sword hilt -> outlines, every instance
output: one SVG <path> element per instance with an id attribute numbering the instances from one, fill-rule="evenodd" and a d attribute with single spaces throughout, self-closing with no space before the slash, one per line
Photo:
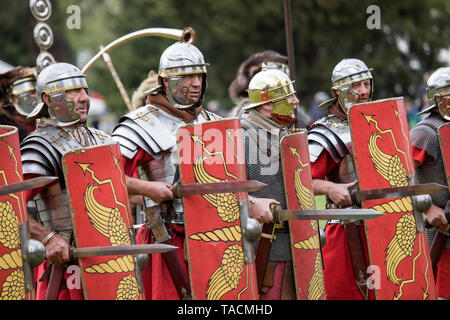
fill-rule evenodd
<path id="1" fill-rule="evenodd" d="M 178 199 L 182 197 L 182 184 L 177 181 L 173 184 L 172 189 L 173 197 L 176 199 Z"/>
<path id="2" fill-rule="evenodd" d="M 353 187 L 348 189 L 350 195 L 351 201 L 351 206 L 353 206 L 361 204 L 361 199 L 360 194 L 358 191 L 358 187 L 356 186 Z M 330 208 L 339 208 L 339 206 L 334 203 L 328 195 L 326 195 L 326 203 L 329 204 Z"/>
<path id="3" fill-rule="evenodd" d="M 359 190 L 356 188 L 351 188 L 350 190 L 349 188 L 350 198 L 351 196 L 352 205 L 360 204 L 361 202 L 361 198 L 357 196 L 360 194 L 357 191 Z"/>
<path id="4" fill-rule="evenodd" d="M 280 219 L 280 212 L 282 209 L 281 205 L 275 203 L 271 203 L 273 204 L 270 204 L 270 209 L 272 213 L 273 217 L 273 219 L 274 223 L 279 224 L 283 223 L 282 222 Z"/>

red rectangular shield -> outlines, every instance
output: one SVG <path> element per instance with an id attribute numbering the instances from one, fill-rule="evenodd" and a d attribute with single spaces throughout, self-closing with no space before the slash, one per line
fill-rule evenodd
<path id="1" fill-rule="evenodd" d="M 102 145 L 77 149 L 64 154 L 62 161 L 70 207 L 76 247 L 81 248 L 85 247 L 106 246 L 131 245 L 131 235 L 132 221 L 121 154 L 118 143 Z M 83 257 L 78 259 L 82 281 L 84 298 L 94 300 L 122 300 L 143 299 L 143 293 L 139 292 L 137 280 L 137 266 L 132 255 L 115 255 L 111 256 Z"/>
<path id="2" fill-rule="evenodd" d="M 450 123 L 445 123 L 438 128 L 438 134 L 441 151 L 442 157 L 447 179 L 447 185 L 449 185 L 450 187 Z"/>
<path id="3" fill-rule="evenodd" d="M 27 215 L 26 206 L 24 201 L 23 192 L 19 192 L 1 196 L 0 197 L 0 300 L 19 300 L 31 298 L 31 288 L 26 288 L 19 230 L 19 226 L 24 224 L 27 220 Z M 18 132 L 17 128 L 10 126 L 0 126 L 0 186 L 4 186 L 9 184 L 23 181 L 23 175 Z"/>
<path id="4" fill-rule="evenodd" d="M 253 300 L 258 298 L 255 267 L 254 263 L 245 264 L 241 226 L 239 200 L 248 200 L 248 194 L 245 192 L 233 193 L 194 195 L 183 197 L 188 260 L 192 294 L 193 299 L 224 300 Z M 246 180 L 246 173 L 244 163 L 243 146 L 239 119 L 233 119 L 196 124 L 189 124 L 180 128 L 177 133 L 177 140 L 180 160 L 179 164 L 180 182 L 186 184 Z"/>
<path id="5" fill-rule="evenodd" d="M 326 298 L 325 291 L 322 260 L 320 245 L 318 221 L 314 220 L 306 221 L 289 221 L 290 235 L 297 299 L 302 300 L 323 300 Z M 302 130 L 285 136 L 281 139 L 280 146 L 280 150 L 282 165 L 287 209 L 315 209 L 315 200 L 311 182 L 311 171 L 308 148 L 307 134 L 306 130 Z"/>
<path id="6" fill-rule="evenodd" d="M 417 230 L 411 197 L 382 199 L 363 201 L 362 206 L 366 208 L 371 208 L 386 213 L 383 217 L 365 221 L 365 227 L 371 265 L 368 271 L 371 275 L 369 279 L 369 289 L 374 289 L 377 299 L 436 299 L 435 290 L 435 285 L 433 277 L 426 234 Z M 409 132 L 403 98 L 392 98 L 352 106 L 349 111 L 349 125 L 351 130 L 355 167 L 358 176 L 359 188 L 362 190 L 405 185 L 409 184 L 415 172 L 411 154 Z"/>

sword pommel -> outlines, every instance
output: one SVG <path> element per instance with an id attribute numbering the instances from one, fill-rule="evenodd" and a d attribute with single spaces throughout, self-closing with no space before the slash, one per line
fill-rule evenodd
<path id="1" fill-rule="evenodd" d="M 31 240 L 28 240 L 28 249 L 27 256 L 28 262 L 32 268 L 37 267 L 43 262 L 46 257 L 46 254 L 44 245 L 39 241 L 33 239 L 29 239 Z"/>

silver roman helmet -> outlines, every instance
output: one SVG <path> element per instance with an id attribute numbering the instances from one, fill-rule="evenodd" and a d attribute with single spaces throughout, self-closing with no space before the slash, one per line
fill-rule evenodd
<path id="1" fill-rule="evenodd" d="M 35 108 L 38 102 L 36 95 L 36 68 L 23 68 L 23 77 L 14 81 L 8 88 L 8 100 L 11 104 L 12 96 L 16 96 L 18 100 L 14 106 L 16 111 L 21 115 L 25 117 L 29 115 L 31 111 Z"/>
<path id="2" fill-rule="evenodd" d="M 202 104 L 207 85 L 207 74 L 206 65 L 203 55 L 198 48 L 191 44 L 184 42 L 177 42 L 166 49 L 161 55 L 158 73 L 159 75 L 159 84 L 162 85 L 162 78 L 168 78 L 168 89 L 166 93 L 169 102 L 179 109 L 185 109 L 195 105 L 198 106 Z M 187 97 L 188 89 L 183 83 L 182 78 L 185 75 L 191 75 L 194 74 L 202 74 L 202 89 L 200 97 L 196 103 Z"/>
<path id="3" fill-rule="evenodd" d="M 450 67 L 441 67 L 431 74 L 427 82 L 427 92 L 429 107 L 418 113 L 419 114 L 423 114 L 429 112 L 433 109 L 437 107 L 443 118 L 450 121 Z M 439 104 L 436 104 L 436 97 L 442 98 Z"/>
<path id="4" fill-rule="evenodd" d="M 371 73 L 372 69 L 369 69 L 364 62 L 358 59 L 351 58 L 349 59 L 344 59 L 336 65 L 333 70 L 331 79 L 332 85 L 331 90 L 333 98 L 323 102 L 319 107 L 327 108 L 333 104 L 337 99 L 343 111 L 347 113 L 348 109 L 353 103 L 348 100 L 347 94 L 349 93 L 354 96 L 358 96 L 358 94 L 352 90 L 352 84 L 358 82 L 369 79 L 371 83 L 371 90 L 369 100 L 372 98 L 373 92 L 373 78 Z"/>
<path id="5" fill-rule="evenodd" d="M 41 71 L 38 77 L 36 86 L 38 99 L 38 104 L 27 118 L 35 118 L 40 117 L 45 110 L 44 106 L 46 106 L 42 99 L 43 93 L 47 93 L 50 98 L 50 106 L 47 106 L 50 117 L 55 121 L 57 125 L 62 127 L 72 125 L 80 121 L 80 115 L 74 111 L 75 105 L 74 101 L 67 98 L 65 94 L 66 91 L 80 88 L 89 89 L 84 75 L 78 67 L 68 63 L 56 63 L 48 66 Z"/>

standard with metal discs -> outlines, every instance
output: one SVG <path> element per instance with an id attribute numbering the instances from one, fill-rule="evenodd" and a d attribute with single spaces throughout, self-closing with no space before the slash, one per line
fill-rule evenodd
<path id="1" fill-rule="evenodd" d="M 36 19 L 40 21 L 44 21 L 48 19 L 50 16 L 52 11 L 51 4 L 49 0 L 30 0 L 29 4 L 30 10 L 32 14 Z"/>
<path id="2" fill-rule="evenodd" d="M 39 22 L 35 27 L 33 31 L 33 37 L 35 42 L 38 47 L 44 50 L 46 50 L 52 46 L 53 42 L 53 34 L 52 30 L 48 24 L 44 22 Z"/>
<path id="3" fill-rule="evenodd" d="M 51 53 L 47 52 L 43 52 L 39 54 L 36 60 L 36 65 L 39 70 L 40 71 L 51 64 L 55 63 L 55 60 Z"/>

